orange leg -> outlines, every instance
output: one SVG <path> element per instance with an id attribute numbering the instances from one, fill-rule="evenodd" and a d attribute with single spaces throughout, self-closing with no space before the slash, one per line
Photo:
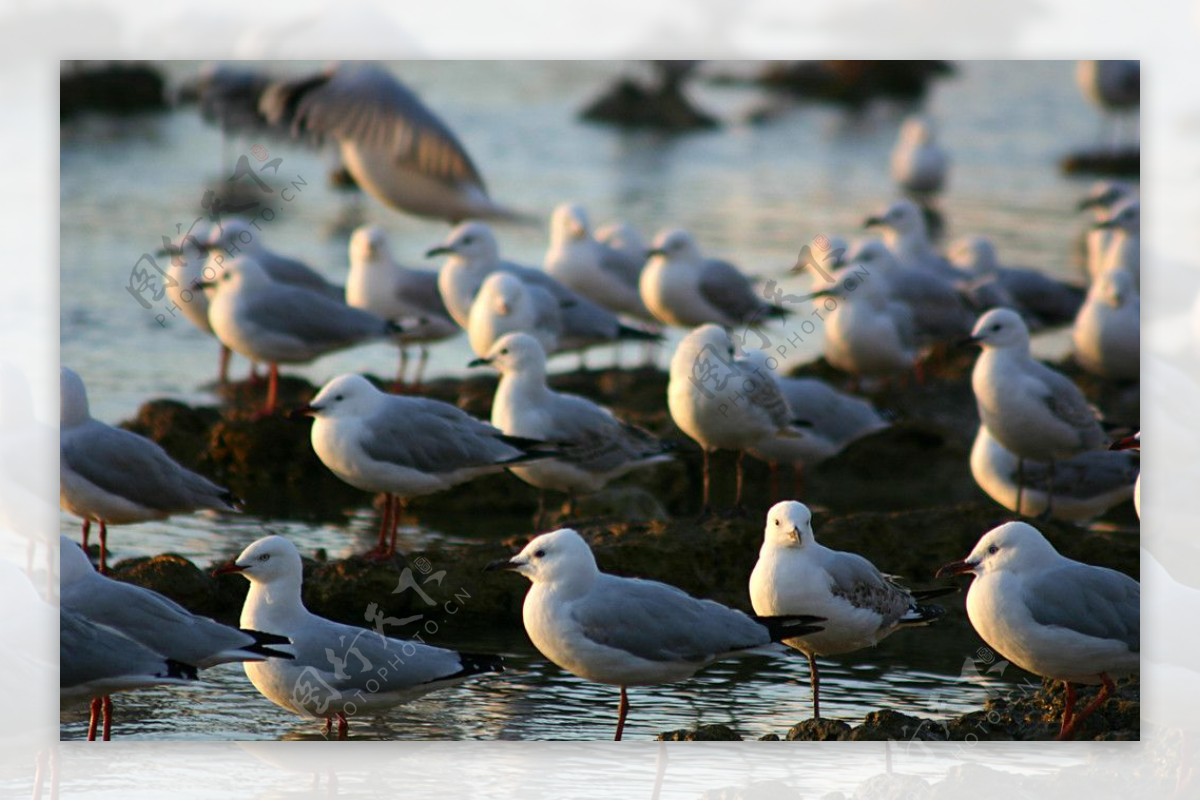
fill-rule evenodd
<path id="1" fill-rule="evenodd" d="M 277 363 L 271 363 L 269 369 L 269 376 L 268 393 L 265 407 L 263 411 L 263 415 L 270 415 L 274 413 L 277 401 L 278 385 L 278 367 Z"/>
<path id="2" fill-rule="evenodd" d="M 1067 687 L 1067 704 L 1064 710 L 1063 723 L 1057 740 L 1067 740 L 1073 737 L 1080 723 L 1096 711 L 1112 694 L 1115 690 L 1115 684 L 1106 673 L 1101 673 L 1102 686 L 1093 701 L 1079 713 L 1068 716 L 1073 711 L 1074 703 L 1074 690 L 1070 683 L 1066 683 Z"/>
<path id="3" fill-rule="evenodd" d="M 103 711 L 103 732 L 102 737 L 103 741 L 111 741 L 112 705 L 110 696 L 104 696 L 102 701 Z"/>
<path id="4" fill-rule="evenodd" d="M 101 697 L 93 697 L 90 703 L 90 715 L 87 736 L 88 741 L 95 741 L 97 728 L 101 715 Z"/>
<path id="5" fill-rule="evenodd" d="M 344 740 L 348 739 L 348 722 L 343 712 L 337 713 L 338 725 L 338 740 Z"/>
<path id="6" fill-rule="evenodd" d="M 626 688 L 623 684 L 620 688 L 620 698 L 618 710 L 618 720 L 615 734 L 614 741 L 621 741 L 629 707 L 629 703 Z"/>
<path id="7" fill-rule="evenodd" d="M 107 562 L 107 543 L 106 524 L 102 519 L 99 523 L 99 539 L 100 545 L 99 572 L 103 575 L 108 575 Z"/>

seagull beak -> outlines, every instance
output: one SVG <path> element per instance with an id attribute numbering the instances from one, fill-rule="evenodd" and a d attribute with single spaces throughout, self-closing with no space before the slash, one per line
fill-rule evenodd
<path id="1" fill-rule="evenodd" d="M 216 281 L 194 281 L 193 284 L 194 287 L 202 289 L 215 289 L 218 285 Z"/>
<path id="2" fill-rule="evenodd" d="M 939 568 L 935 574 L 934 578 L 941 578 L 946 576 L 967 574 L 973 572 L 977 565 L 967 560 L 961 560 L 946 564 Z"/>
<path id="3" fill-rule="evenodd" d="M 517 570 L 525 564 L 525 561 L 520 561 L 513 556 L 512 558 L 502 559 L 491 562 L 484 568 L 485 572 L 491 572 L 499 570 Z"/>
<path id="4" fill-rule="evenodd" d="M 791 532 L 791 536 L 797 544 L 802 543 L 802 535 L 800 529 L 794 526 Z"/>
<path id="5" fill-rule="evenodd" d="M 321 411 L 323 407 L 308 404 L 292 410 L 287 414 L 287 418 L 291 420 L 300 420 L 305 417 L 312 416 Z"/>
<path id="6" fill-rule="evenodd" d="M 1101 206 L 1106 199 L 1102 197 L 1089 197 L 1081 200 L 1077 205 L 1077 211 L 1084 211 Z"/>
<path id="7" fill-rule="evenodd" d="M 467 367 L 471 368 L 491 365 L 494 361 L 489 358 L 477 358 L 467 362 Z"/>
<path id="8" fill-rule="evenodd" d="M 214 569 L 211 574 L 212 577 L 216 577 L 220 575 L 243 572 L 246 568 L 237 564 L 235 560 L 230 560 L 230 561 Z"/>
<path id="9" fill-rule="evenodd" d="M 444 245 L 440 245 L 427 250 L 425 254 L 426 258 L 432 258 L 441 255 L 448 255 L 455 252 L 452 247 Z"/>
<path id="10" fill-rule="evenodd" d="M 1133 450 L 1140 449 L 1140 441 L 1138 437 L 1134 436 L 1127 436 L 1116 441 L 1110 445 L 1109 450 L 1114 451 Z"/>
<path id="11" fill-rule="evenodd" d="M 873 215 L 866 218 L 863 223 L 863 228 L 868 228 L 885 225 L 886 222 L 884 218 L 876 215 Z"/>
<path id="12" fill-rule="evenodd" d="M 661 248 L 652 248 L 646 251 L 647 258 L 658 256 L 664 257 L 668 254 Z"/>
<path id="13" fill-rule="evenodd" d="M 166 256 L 174 257 L 182 254 L 182 250 L 178 247 L 173 245 L 172 246 L 164 247 L 159 249 L 154 252 L 154 255 L 158 257 L 168 257 Z"/>
<path id="14" fill-rule="evenodd" d="M 981 338 L 974 336 L 970 336 L 959 340 L 954 343 L 954 348 L 960 348 L 980 344 Z"/>
<path id="15" fill-rule="evenodd" d="M 836 288 L 827 288 L 811 293 L 808 295 L 801 298 L 803 300 L 811 300 L 821 298 L 823 297 L 836 296 L 837 293 Z"/>

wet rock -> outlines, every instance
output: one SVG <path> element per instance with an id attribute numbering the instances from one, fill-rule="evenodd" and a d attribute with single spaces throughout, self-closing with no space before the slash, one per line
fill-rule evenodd
<path id="1" fill-rule="evenodd" d="M 586 121 L 613 125 L 621 128 L 646 129 L 669 132 L 710 129 L 720 126 L 717 119 L 697 107 L 687 97 L 678 83 L 651 85 L 626 77 L 619 79 L 599 96 L 587 104 L 580 112 L 580 117 Z"/>
<path id="2" fill-rule="evenodd" d="M 778 742 L 782 740 L 777 734 L 773 733 L 767 733 L 758 738 L 760 742 L 761 741 L 771 741 Z"/>
<path id="3" fill-rule="evenodd" d="M 220 411 L 213 407 L 192 407 L 177 401 L 161 399 L 147 402 L 140 407 L 134 419 L 122 423 L 122 427 L 156 442 L 182 464 L 217 480 L 209 470 L 214 466 L 208 452 L 209 431 L 220 419 Z"/>
<path id="4" fill-rule="evenodd" d="M 693 729 L 681 729 L 660 733 L 655 740 L 665 741 L 739 741 L 743 739 L 735 730 L 723 724 L 705 724 Z"/>
<path id="5" fill-rule="evenodd" d="M 153 590 L 173 600 L 194 613 L 211 617 L 230 623 L 236 621 L 240 610 L 240 602 L 232 596 L 225 594 L 219 585 L 187 559 L 174 554 L 167 553 L 152 557 L 146 557 L 124 560 L 112 566 L 110 577 Z"/>
<path id="6" fill-rule="evenodd" d="M 804 97 L 851 106 L 860 106 L 875 98 L 919 99 L 927 93 L 934 80 L 952 72 L 951 64 L 943 61 L 826 61 L 775 62 L 768 65 L 758 77 L 759 82 L 769 87 L 786 90 Z"/>
<path id="7" fill-rule="evenodd" d="M 831 741 L 847 739 L 851 731 L 851 727 L 843 721 L 827 719 L 810 719 L 800 722 L 790 728 L 785 737 L 789 741 Z"/>
<path id="8" fill-rule="evenodd" d="M 64 120 L 81 112 L 100 112 L 123 115 L 167 109 L 164 80 L 158 68 L 142 63 L 119 63 L 113 62 L 86 69 L 64 70 L 60 78 L 60 119 Z"/>
<path id="9" fill-rule="evenodd" d="M 1134 146 L 1117 150 L 1106 149 L 1077 151 L 1067 154 L 1060 161 L 1060 169 L 1067 175 L 1087 175 L 1131 178 L 1136 179 L 1140 177 L 1140 150 Z"/>
<path id="10" fill-rule="evenodd" d="M 853 728 L 843 739 L 862 741 L 871 741 L 888 740 L 900 742 L 941 739 L 939 728 L 930 721 L 889 710 L 878 710 L 868 714 L 862 724 Z"/>

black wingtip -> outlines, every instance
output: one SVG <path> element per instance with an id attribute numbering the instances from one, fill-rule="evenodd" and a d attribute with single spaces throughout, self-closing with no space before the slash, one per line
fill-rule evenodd
<path id="1" fill-rule="evenodd" d="M 198 670 L 195 666 L 167 658 L 165 662 L 167 669 L 166 678 L 194 681 L 198 679 Z"/>
<path id="2" fill-rule="evenodd" d="M 910 614 L 901 619 L 901 624 L 910 626 L 923 625 L 931 623 L 945 615 L 946 611 L 944 607 L 936 605 L 917 604 L 914 609 L 915 613 L 915 617 Z"/>
<path id="3" fill-rule="evenodd" d="M 768 317 L 780 319 L 785 318 L 791 315 L 792 310 L 784 306 L 770 305 L 766 314 Z"/>
<path id="4" fill-rule="evenodd" d="M 276 649 L 270 646 L 289 645 L 293 644 L 290 638 L 283 636 L 251 629 L 238 629 L 242 632 L 251 636 L 255 639 L 255 643 L 242 649 L 244 651 L 267 657 L 287 659 L 295 659 L 294 654 Z"/>
<path id="5" fill-rule="evenodd" d="M 766 628 L 772 642 L 779 642 L 785 639 L 802 636 L 824 630 L 824 626 L 814 625 L 825 621 L 824 617 L 809 615 L 780 615 L 778 616 L 754 616 L 754 620 Z"/>
<path id="6" fill-rule="evenodd" d="M 649 331 L 621 324 L 618 329 L 618 339 L 630 341 L 643 341 L 662 342 L 663 336 L 661 333 Z"/>
<path id="7" fill-rule="evenodd" d="M 514 464 L 532 460 L 545 458 L 559 455 L 560 449 L 558 445 L 541 440 L 504 434 L 497 434 L 497 439 L 523 452 L 522 453 L 504 462 L 504 464 Z"/>
<path id="8" fill-rule="evenodd" d="M 473 653 L 459 653 L 459 658 L 462 669 L 456 673 L 439 680 L 445 680 L 459 678 L 463 678 L 486 673 L 500 673 L 504 671 L 503 658 L 498 655 Z"/>

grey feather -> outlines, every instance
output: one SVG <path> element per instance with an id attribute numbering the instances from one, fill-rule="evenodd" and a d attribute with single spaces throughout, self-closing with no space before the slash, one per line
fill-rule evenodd
<path id="1" fill-rule="evenodd" d="M 1133 652 L 1140 651 L 1140 586 L 1137 581 L 1115 570 L 1073 562 L 1041 573 L 1026 586 L 1025 601 L 1034 620 L 1042 625 L 1057 626 L 1091 637 L 1122 642 Z"/>

